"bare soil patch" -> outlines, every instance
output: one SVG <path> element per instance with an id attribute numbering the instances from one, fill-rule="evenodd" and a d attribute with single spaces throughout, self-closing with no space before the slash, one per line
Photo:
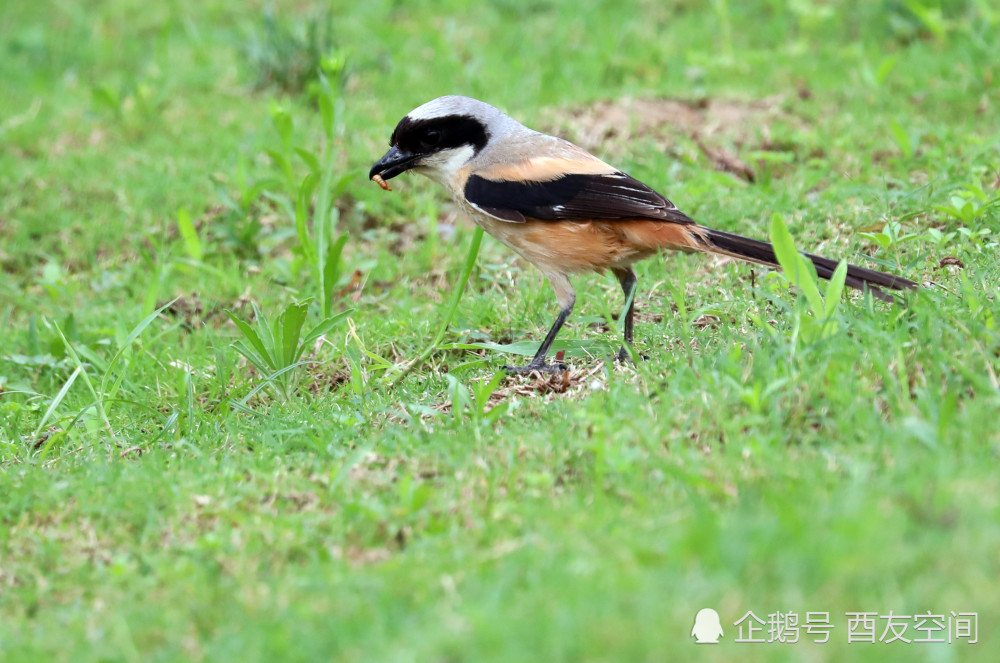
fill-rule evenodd
<path id="1" fill-rule="evenodd" d="M 551 110 L 543 122 L 543 130 L 565 137 L 584 148 L 612 158 L 619 157 L 628 152 L 632 142 L 653 143 L 666 151 L 676 151 L 683 141 L 692 140 L 716 168 L 752 182 L 755 178 L 755 164 L 748 164 L 742 155 L 757 151 L 788 151 L 792 145 L 774 139 L 771 127 L 777 123 L 802 129 L 809 128 L 805 120 L 784 108 L 782 96 L 774 96 L 763 99 L 747 101 L 720 99 L 706 99 L 694 101 L 658 98 L 626 98 L 619 100 L 605 100 L 586 105 Z"/>

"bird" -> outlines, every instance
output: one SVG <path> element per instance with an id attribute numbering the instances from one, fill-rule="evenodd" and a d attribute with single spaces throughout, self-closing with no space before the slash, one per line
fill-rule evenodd
<path id="1" fill-rule="evenodd" d="M 654 189 L 565 139 L 532 130 L 488 103 L 467 96 L 447 95 L 426 102 L 402 117 L 391 134 L 388 151 L 370 168 L 369 179 L 391 191 L 386 181 L 410 170 L 440 184 L 458 205 L 478 226 L 536 267 L 551 282 L 559 307 L 559 313 L 529 364 L 503 367 L 508 373 L 523 374 L 566 371 L 566 364 L 545 361 L 552 344 L 574 307 L 576 297 L 569 276 L 580 273 L 609 271 L 616 277 L 629 304 L 623 323 L 624 343 L 616 358 L 628 362 L 634 337 L 634 293 L 638 282 L 632 264 L 665 250 L 718 254 L 778 269 L 779 265 L 772 244 L 700 225 Z M 894 301 L 883 289 L 899 291 L 918 288 L 910 279 L 849 264 L 845 284 L 856 289 L 865 289 L 881 300 Z M 819 277 L 830 279 L 839 263 L 829 258 L 803 253 L 813 264 Z"/>

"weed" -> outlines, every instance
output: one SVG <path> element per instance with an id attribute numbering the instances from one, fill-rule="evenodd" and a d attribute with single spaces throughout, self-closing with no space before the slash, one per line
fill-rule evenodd
<path id="1" fill-rule="evenodd" d="M 974 183 L 963 186 L 959 192 L 951 197 L 950 205 L 942 205 L 934 206 L 933 209 L 942 212 L 967 225 L 971 225 L 987 212 L 1000 205 L 1000 195 L 991 199 L 981 186 Z"/>
<path id="2" fill-rule="evenodd" d="M 323 319 L 302 337 L 302 333 L 311 299 L 290 304 L 271 322 L 254 302 L 253 307 L 255 324 L 241 319 L 229 310 L 227 314 L 240 331 L 242 338 L 233 343 L 233 347 L 251 363 L 264 377 L 260 385 L 242 400 L 242 405 L 262 387 L 268 387 L 281 401 L 291 401 L 299 386 L 302 373 L 294 370 L 313 361 L 301 361 L 302 354 L 321 336 L 325 335 L 341 322 L 349 312 L 343 312 Z"/>
<path id="3" fill-rule="evenodd" d="M 46 410 L 39 419 L 28 441 L 39 440 L 42 431 L 55 417 L 77 379 L 82 379 L 92 400 L 87 405 L 75 412 L 58 417 L 62 421 L 71 420 L 70 424 L 47 437 L 40 453 L 45 456 L 71 430 L 77 421 L 89 422 L 92 410 L 104 432 L 112 441 L 116 440 L 116 433 L 110 417 L 114 406 L 123 401 L 118 395 L 126 378 L 131 348 L 143 332 L 169 304 L 167 304 L 149 314 L 129 331 L 119 344 L 110 360 L 105 361 L 98 352 L 85 345 L 72 342 L 59 324 L 53 321 L 43 320 L 44 324 L 55 331 L 63 344 L 69 365 L 73 366 L 73 370 L 63 383 L 55 396 L 50 399 Z"/>
<path id="4" fill-rule="evenodd" d="M 386 376 L 385 381 L 390 383 L 401 379 L 425 361 L 437 350 L 455 316 L 458 306 L 476 262 L 483 236 L 483 229 L 477 226 L 473 233 L 473 237 L 468 250 L 461 274 L 452 290 L 452 294 L 443 315 L 438 323 L 438 329 L 431 341 L 419 355 L 402 366 L 396 367 Z"/>
<path id="5" fill-rule="evenodd" d="M 272 9 L 265 9 L 261 18 L 259 27 L 248 39 L 243 51 L 248 64 L 255 73 L 255 83 L 258 88 L 276 87 L 286 92 L 301 93 L 318 80 L 322 67 L 342 59 L 343 55 L 336 50 L 334 23 L 336 13 L 331 9 L 316 13 L 301 22 L 293 23 L 278 17 Z"/>
<path id="6" fill-rule="evenodd" d="M 881 249 L 886 249 L 897 246 L 902 243 L 922 237 L 922 233 L 906 233 L 902 232 L 902 223 L 895 221 L 888 221 L 879 232 L 860 232 L 859 236 L 867 238 L 873 242 Z"/>
<path id="7" fill-rule="evenodd" d="M 781 276 L 803 292 L 808 308 L 808 312 L 801 306 L 797 306 L 791 336 L 794 342 L 799 339 L 808 344 L 828 338 L 838 332 L 837 312 L 840 307 L 847 274 L 847 261 L 841 261 L 828 282 L 825 295 L 821 294 L 819 284 L 820 280 L 811 261 L 796 249 L 793 239 L 780 215 L 776 214 L 771 217 L 770 238 L 775 254 L 782 269 Z"/>
<path id="8" fill-rule="evenodd" d="M 498 402 L 489 408 L 491 397 L 503 381 L 505 375 L 501 370 L 488 380 L 484 378 L 470 387 L 466 386 L 455 376 L 451 374 L 446 375 L 450 405 L 450 410 L 453 421 L 457 425 L 463 426 L 467 417 L 472 427 L 473 434 L 477 442 L 482 442 L 482 427 L 494 424 L 506 412 L 509 406 L 507 401 Z"/>

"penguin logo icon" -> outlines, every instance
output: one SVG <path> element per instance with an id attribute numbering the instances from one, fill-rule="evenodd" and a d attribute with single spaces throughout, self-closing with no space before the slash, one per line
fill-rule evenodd
<path id="1" fill-rule="evenodd" d="M 693 628 L 690 635 L 696 639 L 696 644 L 717 644 L 723 635 L 719 614 L 713 608 L 702 608 L 696 615 Z"/>

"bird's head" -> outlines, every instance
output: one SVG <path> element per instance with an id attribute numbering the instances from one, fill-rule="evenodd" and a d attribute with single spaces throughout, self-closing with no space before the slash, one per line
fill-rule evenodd
<path id="1" fill-rule="evenodd" d="M 496 136 L 504 134 L 521 125 L 489 104 L 468 97 L 456 96 L 443 96 L 426 103 L 407 114 L 397 125 L 390 139 L 390 150 L 372 166 L 369 175 L 370 179 L 378 175 L 385 181 L 409 170 L 421 173 L 446 186 L 452 175 L 489 146 Z"/>

